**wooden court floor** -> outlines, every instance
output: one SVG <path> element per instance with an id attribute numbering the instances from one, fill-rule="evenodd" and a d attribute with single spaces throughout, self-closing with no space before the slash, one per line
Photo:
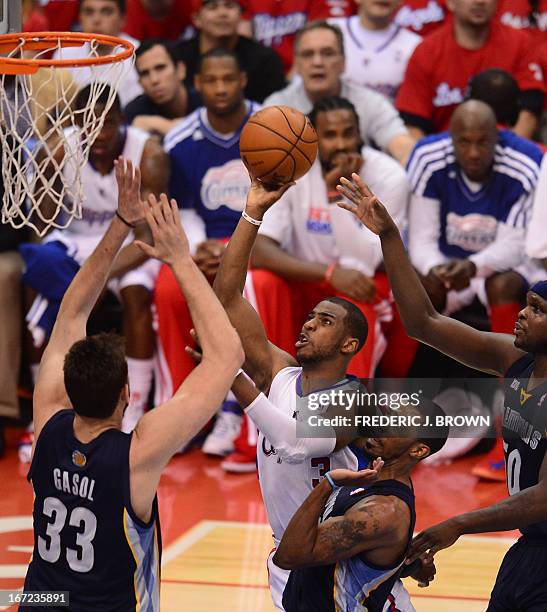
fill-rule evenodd
<path id="1" fill-rule="evenodd" d="M 220 469 L 218 461 L 203 456 L 198 449 L 173 459 L 162 478 L 159 497 L 164 547 L 161 608 L 167 612 L 207 612 L 211 611 L 264 612 L 273 610 L 268 592 L 265 559 L 273 544 L 262 504 L 256 475 L 227 475 Z M 512 533 L 463 537 L 458 544 L 437 556 L 437 578 L 429 588 L 420 590 L 412 580 L 407 583 L 417 612 L 477 612 L 485 610 L 498 566 L 504 553 L 518 534 Z M 7 456 L 0 460 L 0 589 L 21 588 L 32 542 L 32 492 L 25 479 L 26 469 L 18 464 L 15 448 L 16 432 L 10 432 Z M 414 479 L 417 498 L 417 530 L 452 515 L 486 505 L 505 497 L 505 485 L 480 483 L 469 473 L 475 459 L 466 459 L 442 468 L 419 468 Z"/>

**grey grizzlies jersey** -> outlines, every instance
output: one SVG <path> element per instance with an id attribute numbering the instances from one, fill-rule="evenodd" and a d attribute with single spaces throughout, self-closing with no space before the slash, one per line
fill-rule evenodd
<path id="1" fill-rule="evenodd" d="M 157 504 L 155 499 L 150 521 L 144 524 L 133 512 L 130 500 L 129 455 L 131 436 L 116 429 L 109 429 L 87 444 L 77 441 L 73 431 L 74 411 L 62 410 L 51 418 L 40 433 L 28 477 L 34 488 L 35 498 L 33 514 L 34 528 L 34 551 L 25 582 L 25 591 L 69 591 L 70 610 L 79 612 L 102 611 L 120 611 L 159 612 L 159 574 L 161 546 Z"/>
<path id="2" fill-rule="evenodd" d="M 503 424 L 503 431 L 507 484 L 509 495 L 513 495 L 538 483 L 540 469 L 545 456 L 547 445 L 547 380 L 532 390 L 528 390 L 528 381 L 534 369 L 534 358 L 532 354 L 526 354 L 509 368 L 505 378 L 505 398 Z M 547 519 L 521 529 L 522 534 L 530 538 L 547 539 Z"/>

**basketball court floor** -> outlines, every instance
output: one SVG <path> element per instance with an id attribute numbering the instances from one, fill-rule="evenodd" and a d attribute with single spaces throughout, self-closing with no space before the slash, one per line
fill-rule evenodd
<path id="1" fill-rule="evenodd" d="M 159 498 L 164 548 L 162 582 L 162 612 L 208 612 L 220 610 L 224 612 L 269 612 L 273 610 L 268 591 L 265 560 L 272 547 L 271 533 L 267 525 L 256 475 L 227 475 L 221 470 L 219 461 L 205 456 L 198 450 L 194 450 L 173 460 L 162 477 Z M 485 610 L 489 595 L 501 558 L 518 534 L 511 533 L 463 537 L 457 545 L 437 555 L 437 580 L 428 588 L 418 588 L 414 580 L 407 581 L 417 612 L 477 612 Z M 25 479 L 27 469 L 18 462 L 15 443 L 20 432 L 11 429 L 8 433 L 8 453 L 0 462 L 0 589 L 14 589 L 22 586 L 32 542 L 32 491 Z M 480 483 L 469 472 L 476 459 L 469 458 L 441 468 L 419 468 L 414 479 L 417 498 L 417 530 L 450 516 L 483 506 L 505 497 L 505 484 Z"/>

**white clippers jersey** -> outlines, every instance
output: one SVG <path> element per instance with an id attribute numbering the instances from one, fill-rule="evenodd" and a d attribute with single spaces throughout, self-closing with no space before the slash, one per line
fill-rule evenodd
<path id="1" fill-rule="evenodd" d="M 361 26 L 359 15 L 346 18 L 340 18 L 329 20 L 334 24 L 341 28 L 344 36 L 344 44 L 346 63 L 345 78 L 353 83 L 371 88 L 381 93 L 394 102 L 397 92 L 403 80 L 408 61 L 414 50 L 421 40 L 420 36 L 393 23 L 386 29 L 377 31 L 366 29 Z"/>
<path id="2" fill-rule="evenodd" d="M 114 166 L 108 175 L 101 175 L 88 160 L 81 170 L 81 178 L 85 199 L 82 206 L 82 218 L 73 220 L 67 229 L 53 232 L 48 236 L 48 240 L 58 240 L 73 245 L 76 241 L 78 250 L 75 257 L 80 264 L 89 256 L 104 234 L 117 209 L 118 191 Z M 124 147 L 122 153 L 123 157 L 131 161 L 134 166 L 140 167 L 142 155 L 145 144 L 150 137 L 148 133 L 133 127 L 127 127 Z M 65 153 L 69 158 L 63 170 L 63 179 L 68 182 L 75 182 L 75 166 L 78 162 L 78 156 L 71 153 L 79 151 L 79 140 L 78 131 L 72 128 L 65 132 L 66 141 L 65 148 Z"/>
<path id="3" fill-rule="evenodd" d="M 268 517 L 275 539 L 280 540 L 291 518 L 313 489 L 329 470 L 342 468 L 356 470 L 359 462 L 355 453 L 347 447 L 328 456 L 307 459 L 301 463 L 287 463 L 277 456 L 276 451 L 262 433 L 259 433 L 257 448 L 258 473 L 262 495 Z M 301 367 L 288 367 L 281 370 L 274 378 L 268 397 L 273 404 L 294 418 L 297 407 L 297 388 L 302 371 Z"/>

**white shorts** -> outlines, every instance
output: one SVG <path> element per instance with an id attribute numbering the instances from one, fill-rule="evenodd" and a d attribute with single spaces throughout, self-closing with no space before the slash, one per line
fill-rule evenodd
<path id="1" fill-rule="evenodd" d="M 416 612 L 416 611 L 411 601 L 409 594 L 401 580 L 397 580 L 394 584 L 386 602 L 383 608 L 383 612 L 389 612 L 392 610 L 396 610 L 399 612 Z"/>
<path id="2" fill-rule="evenodd" d="M 268 579 L 270 592 L 275 609 L 281 612 L 285 612 L 282 603 L 283 593 L 290 574 L 290 570 L 286 570 L 279 567 L 273 563 L 273 555 L 275 554 L 276 548 L 274 548 L 270 553 L 267 560 Z"/>

